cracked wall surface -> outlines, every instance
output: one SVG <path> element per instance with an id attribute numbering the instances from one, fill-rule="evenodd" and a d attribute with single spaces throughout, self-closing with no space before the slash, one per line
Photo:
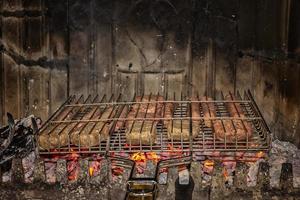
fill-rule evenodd
<path id="1" fill-rule="evenodd" d="M 1 0 L 0 5 L 0 20 L 1 78 L 0 103 L 1 125 L 6 121 L 5 112 L 11 112 L 16 117 L 21 117 L 32 113 L 46 120 L 65 99 L 70 94 L 103 94 L 122 93 L 125 99 L 131 98 L 133 94 L 156 93 L 172 96 L 175 91 L 177 96 L 194 94 L 216 96 L 222 92 L 250 89 L 254 95 L 256 100 L 273 132 L 282 139 L 291 141 L 300 146 L 299 110 L 300 98 L 297 93 L 300 83 L 299 44 L 299 15 L 296 9 L 299 5 L 299 0 L 250 0 L 205 0 L 201 1 L 191 0 L 184 1 L 176 0 L 87 0 Z"/>

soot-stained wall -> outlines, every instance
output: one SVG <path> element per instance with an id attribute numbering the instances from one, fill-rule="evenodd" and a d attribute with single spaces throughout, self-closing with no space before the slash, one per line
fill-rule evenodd
<path id="1" fill-rule="evenodd" d="M 45 119 L 71 94 L 122 94 L 127 100 L 135 93 L 158 93 L 172 96 L 175 91 L 178 99 L 181 95 L 218 95 L 220 91 L 224 92 L 251 89 L 269 125 L 276 136 L 300 145 L 299 109 L 300 105 L 300 98 L 297 94 L 300 85 L 299 42 L 299 0 L 205 0 L 201 1 L 191 0 L 67 0 L 1 0 L 0 5 L 1 78 L 0 101 L 1 123 L 5 123 L 5 112 L 11 112 L 18 118 L 32 113 Z"/>

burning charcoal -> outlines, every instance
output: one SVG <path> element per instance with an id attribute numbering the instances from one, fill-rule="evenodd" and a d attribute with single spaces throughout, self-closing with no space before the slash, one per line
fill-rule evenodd
<path id="1" fill-rule="evenodd" d="M 205 160 L 201 166 L 202 167 L 201 171 L 202 169 L 202 185 L 210 185 L 211 180 L 213 171 L 214 169 L 214 161 L 210 160 Z"/>
<path id="2" fill-rule="evenodd" d="M 249 169 L 249 166 L 245 163 L 241 162 L 237 162 L 236 168 L 235 170 L 234 185 L 236 188 L 245 189 L 247 186 L 247 177 Z"/>
<path id="3" fill-rule="evenodd" d="M 270 184 L 269 168 L 269 164 L 266 162 L 260 162 L 259 165 L 258 176 L 257 180 L 257 184 L 258 188 L 262 188 L 264 190 L 268 189 Z"/>
<path id="4" fill-rule="evenodd" d="M 86 182 L 89 178 L 89 160 L 87 159 L 79 159 L 79 164 L 80 170 L 78 178 L 78 182 L 82 183 Z"/>
<path id="5" fill-rule="evenodd" d="M 291 192 L 293 188 L 293 171 L 292 164 L 290 163 L 283 163 L 282 166 L 281 174 L 280 179 L 280 188 L 284 191 L 286 191 Z"/>
<path id="6" fill-rule="evenodd" d="M 23 168 L 24 168 L 25 177 L 24 181 L 27 183 L 31 183 L 33 182 L 33 178 L 35 167 L 35 162 L 36 156 L 35 152 L 31 152 L 29 155 L 22 159 Z"/>
<path id="7" fill-rule="evenodd" d="M 227 187 L 231 187 L 233 185 L 233 181 L 236 165 L 236 161 L 234 161 L 234 157 L 228 157 L 224 158 L 224 159 L 223 163 L 222 163 L 224 167 L 223 169 L 223 173 L 225 181 L 225 183 Z"/>
<path id="8" fill-rule="evenodd" d="M 56 168 L 56 181 L 61 184 L 66 184 L 68 179 L 67 178 L 67 171 L 66 160 L 64 159 L 60 159 L 57 161 Z"/>
<path id="9" fill-rule="evenodd" d="M 14 183 L 23 183 L 24 181 L 24 177 L 25 177 L 23 168 L 22 161 L 21 159 L 16 158 L 12 160 L 12 178 Z"/>
<path id="10" fill-rule="evenodd" d="M 37 159 L 35 163 L 34 177 L 34 182 L 40 182 L 44 183 L 46 182 L 45 169 L 45 162 L 41 159 Z"/>
<path id="11" fill-rule="evenodd" d="M 89 170 L 90 182 L 91 184 L 100 185 L 103 180 L 104 177 L 107 177 L 105 176 L 101 176 L 100 169 L 101 169 L 101 165 L 100 161 L 91 161 L 89 166 Z"/>

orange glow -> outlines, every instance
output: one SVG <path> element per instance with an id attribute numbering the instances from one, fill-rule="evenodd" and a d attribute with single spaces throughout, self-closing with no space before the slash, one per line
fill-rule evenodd
<path id="1" fill-rule="evenodd" d="M 93 167 L 89 167 L 89 175 L 92 176 L 93 176 L 94 170 L 94 168 Z"/>
<path id="2" fill-rule="evenodd" d="M 214 165 L 214 161 L 212 160 L 205 160 L 204 162 L 204 166 L 208 168 L 211 167 L 215 166 Z"/>
<path id="3" fill-rule="evenodd" d="M 155 162 L 158 162 L 160 158 L 155 152 L 149 152 L 145 154 L 147 155 L 146 156 L 148 160 L 151 160 Z"/>
<path id="4" fill-rule="evenodd" d="M 138 152 L 139 153 L 134 153 L 131 157 L 132 160 L 136 162 L 145 162 L 146 161 L 146 157 L 144 153 Z"/>
<path id="5" fill-rule="evenodd" d="M 223 175 L 225 179 L 226 181 L 229 176 L 228 172 L 226 168 L 223 168 Z"/>
<path id="6" fill-rule="evenodd" d="M 257 153 L 256 156 L 257 158 L 261 158 L 264 157 L 264 152 L 261 151 Z"/>

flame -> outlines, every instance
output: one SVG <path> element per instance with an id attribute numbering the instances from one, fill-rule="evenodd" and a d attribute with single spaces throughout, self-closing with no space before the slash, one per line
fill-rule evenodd
<path id="1" fill-rule="evenodd" d="M 68 161 L 67 166 L 68 178 L 70 181 L 75 180 L 77 179 L 79 172 L 80 169 L 79 168 L 78 158 L 80 157 L 79 154 L 75 153 L 73 149 L 71 149 L 71 154 L 67 156 Z"/>
<path id="2" fill-rule="evenodd" d="M 264 153 L 265 152 L 261 151 L 257 153 L 256 156 L 257 158 L 261 158 L 264 157 Z"/>
<path id="3" fill-rule="evenodd" d="M 214 161 L 212 160 L 205 160 L 204 163 L 204 167 L 209 168 L 214 166 Z"/>
<path id="4" fill-rule="evenodd" d="M 94 176 L 95 174 L 95 173 L 99 172 L 100 168 L 101 168 L 101 164 L 99 160 L 95 160 L 90 162 L 90 166 L 88 170 L 90 176 Z"/>
<path id="5" fill-rule="evenodd" d="M 93 167 L 89 167 L 89 175 L 92 176 L 93 176 L 94 170 L 94 168 Z"/>
<path id="6" fill-rule="evenodd" d="M 145 162 L 146 161 L 146 157 L 144 153 L 140 152 L 136 153 L 134 153 L 131 157 L 131 159 L 135 161 L 136 162 Z"/>
<path id="7" fill-rule="evenodd" d="M 158 162 L 160 158 L 155 152 L 149 152 L 147 153 L 146 154 L 146 158 L 149 160 L 151 160 L 155 162 Z"/>
<path id="8" fill-rule="evenodd" d="M 223 175 L 225 179 L 226 180 L 227 180 L 229 176 L 228 172 L 226 168 L 223 168 Z"/>

